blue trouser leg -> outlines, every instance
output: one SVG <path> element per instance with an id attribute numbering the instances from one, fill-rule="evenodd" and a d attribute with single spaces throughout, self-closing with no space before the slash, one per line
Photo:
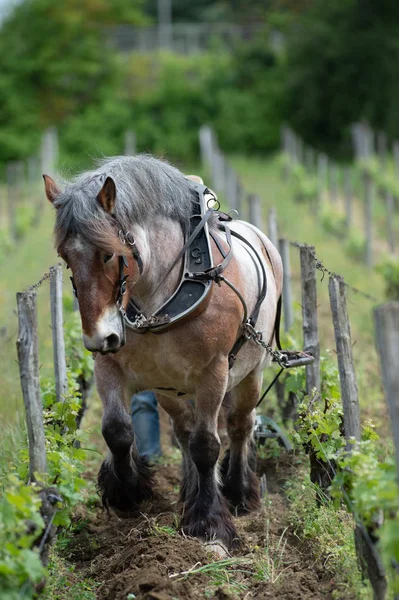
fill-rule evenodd
<path id="1" fill-rule="evenodd" d="M 132 417 L 138 450 L 140 457 L 145 455 L 150 458 L 162 455 L 161 454 L 159 417 L 156 397 L 154 393 L 150 391 L 145 391 L 133 395 L 131 403 L 132 409 Z"/>

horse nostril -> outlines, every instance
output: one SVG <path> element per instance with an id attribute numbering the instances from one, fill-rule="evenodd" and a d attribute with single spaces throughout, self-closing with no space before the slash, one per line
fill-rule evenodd
<path id="1" fill-rule="evenodd" d="M 105 341 L 106 343 L 107 349 L 113 349 L 119 346 L 120 340 L 119 335 L 114 333 L 108 336 Z"/>

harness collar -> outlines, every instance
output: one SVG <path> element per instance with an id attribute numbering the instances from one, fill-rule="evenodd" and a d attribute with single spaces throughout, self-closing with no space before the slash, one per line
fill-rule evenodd
<path id="1" fill-rule="evenodd" d="M 205 309 L 209 302 L 214 278 L 212 256 L 209 237 L 208 222 L 215 210 L 209 207 L 209 200 L 214 198 L 209 189 L 201 184 L 193 184 L 193 189 L 197 196 L 198 201 L 193 203 L 193 211 L 190 222 L 187 240 L 158 286 L 162 284 L 179 261 L 184 257 L 182 276 L 176 290 L 168 300 L 156 311 L 150 316 L 146 316 L 137 306 L 132 298 L 130 300 L 125 311 L 120 300 L 119 308 L 124 326 L 138 333 L 145 333 L 149 331 L 156 333 L 163 332 L 182 322 L 199 314 Z M 121 269 L 120 283 L 124 277 Z"/>

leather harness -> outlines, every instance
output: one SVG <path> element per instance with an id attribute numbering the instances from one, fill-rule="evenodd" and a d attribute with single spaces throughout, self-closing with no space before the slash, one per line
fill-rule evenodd
<path id="1" fill-rule="evenodd" d="M 180 281 L 175 291 L 158 310 L 148 317 L 139 309 L 133 299 L 129 300 L 126 310 L 122 307 L 122 299 L 126 291 L 126 281 L 128 277 L 124 270 L 129 266 L 125 255 L 119 255 L 119 278 L 117 284 L 116 303 L 121 315 L 123 328 L 127 327 L 136 333 L 143 334 L 149 331 L 156 334 L 163 333 L 198 315 L 205 310 L 210 300 L 214 282 L 219 285 L 223 282 L 231 288 L 241 301 L 244 312 L 241 332 L 229 354 L 229 370 L 233 367 L 238 353 L 243 346 L 252 336 L 248 334 L 248 328 L 255 329 L 261 306 L 267 294 L 267 276 L 265 267 L 258 252 L 250 242 L 240 234 L 230 229 L 227 223 L 233 220 L 231 216 L 220 211 L 220 204 L 210 190 L 202 184 L 193 183 L 193 190 L 197 197 L 197 202 L 193 202 L 193 211 L 190 222 L 187 240 L 158 286 L 162 284 L 179 261 L 184 257 L 183 269 Z M 249 316 L 245 300 L 239 291 L 223 274 L 233 257 L 232 236 L 244 243 L 253 253 L 257 260 L 262 276 L 262 283 L 254 309 Z M 114 217 L 118 230 L 119 240 L 131 247 L 132 255 L 138 266 L 141 275 L 143 269 L 143 262 L 131 232 L 124 232 Z M 213 215 L 217 215 L 218 221 L 217 229 L 225 234 L 228 248 L 227 254 L 214 231 L 209 231 L 208 222 Z M 275 335 L 277 347 L 281 350 L 279 335 L 281 312 L 281 296 L 278 301 L 275 324 L 271 341 Z M 224 260 L 214 267 L 210 242 L 211 237 Z M 273 271 L 273 265 L 267 248 L 264 246 L 268 258 Z M 71 277 L 74 292 L 77 298 L 77 292 L 73 277 Z M 208 205 L 212 199 L 217 205 L 216 209 Z"/>
<path id="2" fill-rule="evenodd" d="M 265 266 L 254 246 L 240 234 L 230 229 L 227 223 L 232 220 L 231 216 L 220 211 L 220 204 L 206 186 L 198 183 L 192 185 L 198 201 L 193 203 L 193 210 L 187 240 L 161 282 L 161 284 L 184 255 L 183 271 L 179 285 L 170 298 L 150 317 L 146 317 L 131 298 L 125 311 L 122 306 L 122 297 L 126 290 L 126 276 L 123 269 L 127 266 L 125 257 L 120 257 L 120 268 L 119 291 L 117 303 L 125 326 L 137 333 L 162 333 L 200 314 L 207 306 L 211 297 L 213 283 L 226 283 L 238 296 L 244 308 L 243 329 L 229 354 L 229 368 L 233 367 L 239 351 L 250 338 L 244 328 L 247 323 L 255 327 L 262 304 L 267 294 L 267 276 Z M 233 257 L 232 236 L 247 245 L 253 253 L 260 267 L 262 278 L 262 285 L 254 308 L 249 317 L 245 300 L 235 286 L 222 275 Z M 215 233 L 209 230 L 208 221 L 215 213 L 218 218 L 218 230 L 225 234 L 228 247 L 227 253 Z M 281 350 L 279 335 L 281 312 L 281 297 L 278 302 L 275 325 L 272 337 L 276 336 L 277 347 Z M 141 259 L 132 237 L 120 230 L 119 234 L 121 239 L 125 238 L 126 242 L 132 246 L 133 255 L 139 266 Z M 211 237 L 224 260 L 214 267 L 210 243 Z M 208 207 L 211 199 L 217 203 L 217 208 Z M 273 264 L 266 248 L 266 253 L 273 270 Z"/>

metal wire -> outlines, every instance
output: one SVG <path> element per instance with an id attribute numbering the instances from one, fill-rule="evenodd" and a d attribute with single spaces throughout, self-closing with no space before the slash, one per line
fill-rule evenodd
<path id="1" fill-rule="evenodd" d="M 343 280 L 343 277 L 327 268 L 317 256 L 308 244 L 291 241 L 288 241 L 290 245 L 299 249 L 306 248 L 316 262 L 316 269 L 322 272 L 322 276 L 321 280 L 322 282 L 326 273 L 331 277 L 340 278 Z M 349 289 L 355 293 L 359 295 L 372 302 L 378 302 L 377 298 L 343 281 L 344 285 Z"/>

